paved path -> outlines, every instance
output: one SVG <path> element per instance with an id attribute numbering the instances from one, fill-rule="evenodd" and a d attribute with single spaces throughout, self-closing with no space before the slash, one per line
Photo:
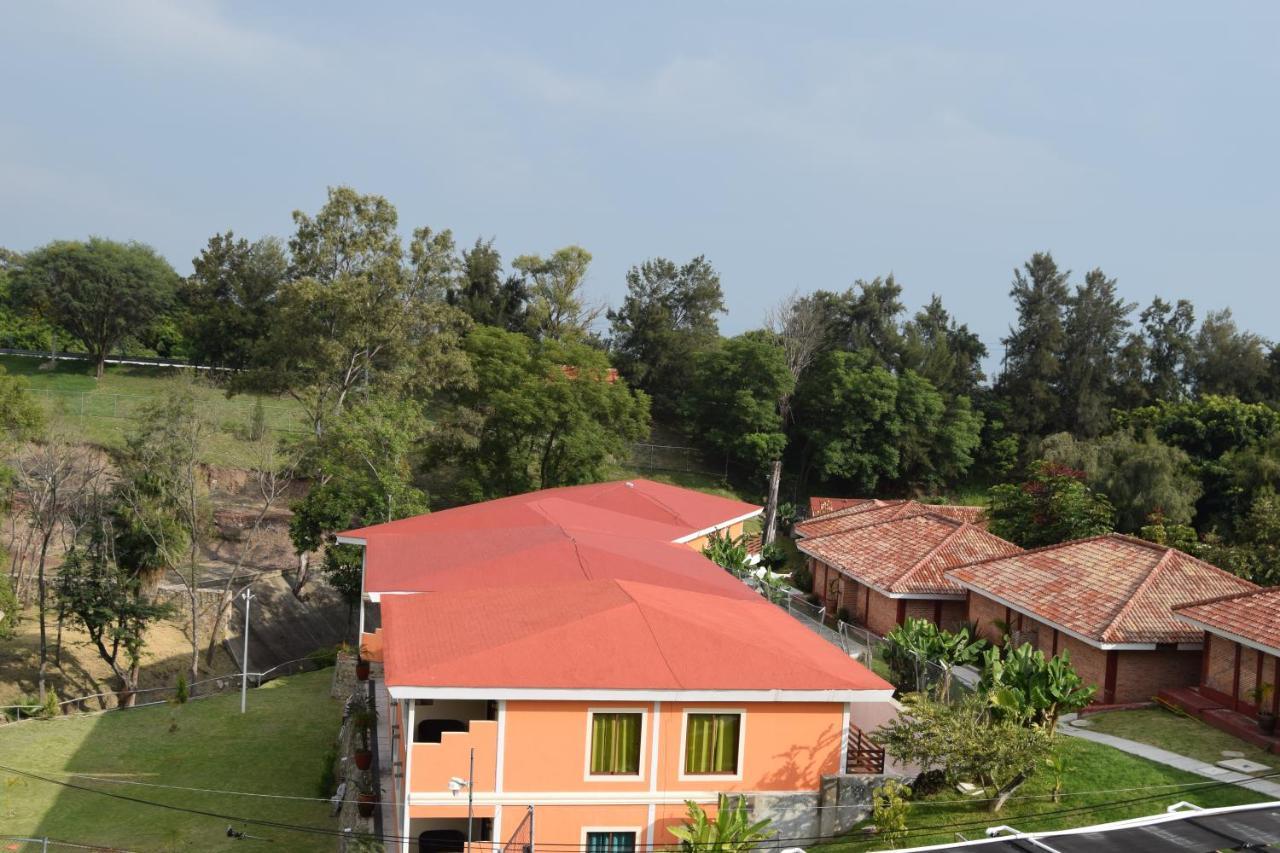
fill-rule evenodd
<path id="1" fill-rule="evenodd" d="M 1061 723 L 1058 729 L 1062 734 L 1110 746 L 1130 754 L 1216 781 L 1229 782 L 1280 801 L 1280 782 L 1274 779 L 1258 779 L 1150 745 Z"/>

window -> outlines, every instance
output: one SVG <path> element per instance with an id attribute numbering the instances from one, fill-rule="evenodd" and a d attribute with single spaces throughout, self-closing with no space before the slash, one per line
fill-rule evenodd
<path id="1" fill-rule="evenodd" d="M 589 770 L 591 775 L 640 775 L 642 714 L 634 712 L 593 712 L 591 719 L 590 765 Z"/>
<path id="2" fill-rule="evenodd" d="M 741 726 L 741 713 L 689 713 L 686 726 L 684 773 L 690 775 L 736 775 L 738 771 L 738 755 Z"/>
<path id="3" fill-rule="evenodd" d="M 586 836 L 586 842 L 587 853 L 635 853 L 636 843 L 636 831 L 587 831 Z"/>

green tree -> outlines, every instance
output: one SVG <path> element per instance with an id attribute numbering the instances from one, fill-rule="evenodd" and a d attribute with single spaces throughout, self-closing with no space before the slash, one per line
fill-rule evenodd
<path id="1" fill-rule="evenodd" d="M 694 355 L 712 347 L 719 337 L 716 315 L 726 311 L 718 274 L 704 257 L 699 256 L 680 267 L 666 258 L 654 258 L 630 269 L 626 275 L 627 293 L 620 309 L 607 313 L 611 326 L 611 348 L 620 372 L 634 385 L 650 395 L 656 409 L 667 415 L 676 413 L 680 401 L 689 391 L 693 376 Z"/>
<path id="2" fill-rule="evenodd" d="M 965 325 L 957 323 L 944 308 L 939 296 L 934 295 L 929 304 L 904 326 L 902 348 L 902 365 L 925 377 L 944 397 L 972 396 L 985 378 L 980 361 L 988 356 L 988 350 L 978 336 Z"/>
<path id="3" fill-rule="evenodd" d="M 951 673 L 956 666 L 963 666 L 977 661 L 985 643 L 970 636 L 967 628 L 954 632 L 943 630 L 929 620 L 909 618 L 886 634 L 883 660 L 890 669 L 895 687 L 902 692 L 922 692 L 932 683 L 941 702 L 949 697 Z M 931 666 L 941 676 L 935 682 Z"/>
<path id="4" fill-rule="evenodd" d="M 1178 401 L 1163 399 L 1152 405 L 1117 414 L 1117 426 L 1131 427 L 1136 434 L 1151 432 L 1163 443 L 1182 449 L 1196 462 L 1218 459 L 1228 452 L 1250 447 L 1280 431 L 1280 414 L 1263 404 L 1243 402 L 1234 398 L 1207 395 L 1199 399 Z"/>
<path id="5" fill-rule="evenodd" d="M 1062 380 L 1062 358 L 1066 343 L 1064 316 L 1069 300 L 1067 282 L 1070 272 L 1061 270 L 1048 252 L 1034 254 L 1021 270 L 1016 270 L 1010 294 L 1015 303 L 1018 319 L 1017 324 L 1002 341 L 1005 346 L 1004 368 L 995 386 L 1008 403 L 1010 415 L 1009 424 L 1016 433 L 1023 436 L 1040 436 L 1060 425 L 1062 401 L 1059 391 Z"/>
<path id="6" fill-rule="evenodd" d="M 891 274 L 885 278 L 878 277 L 870 281 L 856 280 L 853 287 L 839 294 L 818 290 L 812 297 L 824 306 L 823 314 L 830 318 L 827 327 L 831 347 L 852 351 L 868 352 L 881 367 L 896 368 L 901 364 L 903 342 L 899 319 L 905 309 L 901 299 L 902 288 Z"/>
<path id="7" fill-rule="evenodd" d="M 1194 361 L 1194 338 L 1192 333 L 1195 323 L 1194 308 L 1188 300 L 1180 300 L 1172 306 L 1158 297 L 1139 316 L 1145 334 L 1147 358 L 1146 383 L 1149 399 L 1157 401 L 1177 402 L 1185 397 L 1190 378 L 1191 367 Z"/>
<path id="8" fill-rule="evenodd" d="M 485 241 L 478 238 L 473 247 L 463 252 L 461 268 L 458 275 L 447 291 L 447 302 L 467 313 L 477 324 L 494 326 L 511 331 L 524 331 L 528 324 L 527 312 L 529 296 L 527 284 L 521 275 L 515 274 L 504 277 L 500 253 L 494 248 L 492 239 Z"/>
<path id="9" fill-rule="evenodd" d="M 85 242 L 65 241 L 53 242 L 28 254 L 11 282 L 11 294 L 17 305 L 40 315 L 78 340 L 96 363 L 96 377 L 102 378 L 106 357 L 130 335 L 148 327 L 171 305 L 178 277 L 168 263 L 151 248 L 139 243 L 121 243 L 94 237 Z"/>
<path id="10" fill-rule="evenodd" d="M 295 210 L 296 233 L 290 241 L 292 279 L 280 289 L 270 335 L 258 349 L 254 368 L 233 383 L 233 389 L 286 393 L 301 403 L 315 436 L 321 435 L 328 421 L 341 414 L 355 392 L 365 395 L 406 391 L 427 394 L 468 378 L 460 341 L 470 323 L 462 312 L 433 297 L 424 283 L 439 279 L 439 266 L 450 263 L 439 251 L 413 251 L 417 267 L 406 265 L 394 207 L 382 196 L 362 195 L 347 187 L 330 188 L 327 204 L 313 217 Z"/>
<path id="11" fill-rule="evenodd" d="M 876 731 L 875 738 L 898 760 L 927 769 L 941 769 L 950 785 L 973 781 L 994 794 L 990 810 L 997 813 L 1013 793 L 1033 775 L 1053 749 L 1053 739 L 1044 726 L 1031 724 L 996 713 L 986 694 L 976 693 L 956 703 L 946 704 L 933 701 L 921 694 L 909 694 L 903 697 L 904 712 Z"/>
<path id="12" fill-rule="evenodd" d="M 9 577 L 5 575 L 0 575 L 0 640 L 12 639 L 16 634 L 16 630 L 21 618 L 21 606 L 13 590 Z"/>
<path id="13" fill-rule="evenodd" d="M 1108 496 L 1116 511 L 1116 529 L 1128 533 L 1138 532 L 1153 515 L 1159 515 L 1166 523 L 1186 525 L 1192 522 L 1202 489 L 1189 456 L 1181 449 L 1164 444 L 1150 434 L 1137 438 L 1130 430 L 1123 430 L 1089 441 L 1078 441 L 1067 432 L 1050 436 L 1042 443 L 1041 454 L 1049 461 L 1084 472 L 1088 486 Z"/>
<path id="14" fill-rule="evenodd" d="M 212 236 L 207 245 L 192 262 L 194 271 L 180 291 L 186 310 L 186 336 L 190 343 L 192 359 L 197 363 L 242 370 L 252 365 L 256 346 L 266 338 L 275 321 L 274 306 L 277 293 L 287 276 L 288 264 L 281 244 L 275 238 L 265 238 L 252 243 L 229 232 Z"/>
<path id="15" fill-rule="evenodd" d="M 571 245 L 555 251 L 550 257 L 544 258 L 538 255 L 525 255 L 516 258 L 512 264 L 527 279 L 529 292 L 527 323 L 529 331 L 536 339 L 579 340 L 586 338 L 592 325 L 603 311 L 603 306 L 588 303 L 585 294 L 586 273 L 592 258 L 591 254 L 580 246 Z"/>
<path id="16" fill-rule="evenodd" d="M 601 480 L 610 462 L 626 457 L 630 444 L 649 433 L 648 397 L 612 376 L 606 353 L 585 344 L 547 339 L 540 341 L 492 327 L 476 327 L 466 338 L 466 350 L 476 382 L 445 395 L 446 409 L 432 442 L 432 459 L 439 477 L 452 479 L 450 499 L 461 502 L 488 499 L 549 487 Z"/>
<path id="17" fill-rule="evenodd" d="M 990 488 L 987 515 L 991 532 L 1025 548 L 1033 548 L 1107 533 L 1113 529 L 1114 512 L 1106 497 L 1085 485 L 1083 472 L 1041 460 L 1034 464 L 1031 478 L 1022 484 L 1002 484 Z"/>
<path id="18" fill-rule="evenodd" d="M 1063 423 L 1070 432 L 1086 437 L 1098 436 L 1108 427 L 1118 378 L 1117 363 L 1128 326 L 1127 318 L 1137 305 L 1122 300 L 1116 293 L 1116 280 L 1107 278 L 1101 269 L 1094 269 L 1086 275 L 1084 284 L 1077 287 L 1067 302 L 1063 332 L 1064 340 L 1062 371 L 1062 407 Z"/>
<path id="19" fill-rule="evenodd" d="M 1213 395 L 1232 396 L 1248 402 L 1261 402 L 1267 390 L 1270 370 L 1267 355 L 1271 345 L 1258 335 L 1238 329 L 1229 309 L 1206 314 L 1197 335 L 1190 370 L 1193 388 L 1198 396 Z"/>
<path id="20" fill-rule="evenodd" d="M 708 819 L 704 809 L 694 801 L 687 801 L 687 817 L 684 825 L 669 826 L 668 831 L 680 841 L 680 850 L 689 853 L 747 853 L 758 848 L 777 834 L 769 829 L 771 823 L 770 819 L 753 822 L 749 814 L 745 798 L 740 796 L 734 797 L 721 793 L 718 797 L 716 819 Z"/>
<path id="21" fill-rule="evenodd" d="M 763 472 L 765 466 L 781 456 L 787 442 L 778 405 L 779 399 L 794 387 L 794 380 L 787 366 L 784 350 L 759 334 L 748 333 L 722 342 L 718 347 L 699 353 L 694 360 L 693 382 L 683 402 L 685 419 L 707 445 L 746 467 L 752 475 Z"/>
<path id="22" fill-rule="evenodd" d="M 0 343 L 7 347 L 33 349 L 51 348 L 56 345 L 55 329 L 39 315 L 17 307 L 12 295 L 10 278 L 22 264 L 23 256 L 16 252 L 0 247 Z"/>

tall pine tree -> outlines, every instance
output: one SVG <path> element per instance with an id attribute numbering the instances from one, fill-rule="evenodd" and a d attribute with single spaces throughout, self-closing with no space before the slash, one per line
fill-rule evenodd
<path id="1" fill-rule="evenodd" d="M 1077 286 L 1067 306 L 1064 328 L 1065 342 L 1062 370 L 1062 425 L 1076 436 L 1093 437 L 1103 433 L 1109 425 L 1115 390 L 1119 383 L 1118 362 L 1128 326 L 1128 316 L 1137 305 L 1121 300 L 1116 291 L 1116 280 L 1107 278 L 1100 268 L 1086 274 L 1084 285 Z"/>
<path id="2" fill-rule="evenodd" d="M 1034 253 L 1022 270 L 1016 270 L 1010 293 L 1017 310 L 1017 324 L 1002 341 L 1005 346 L 1004 370 L 998 381 L 998 390 L 1008 405 L 1010 429 L 1023 436 L 1039 436 L 1060 428 L 1062 407 L 1059 392 L 1062 375 L 1062 357 L 1066 342 L 1064 316 L 1070 296 L 1067 284 L 1069 271 L 1061 271 L 1049 252 Z"/>

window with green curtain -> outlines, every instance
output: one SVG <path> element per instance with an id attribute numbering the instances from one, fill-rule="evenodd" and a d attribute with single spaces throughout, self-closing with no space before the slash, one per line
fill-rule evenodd
<path id="1" fill-rule="evenodd" d="M 739 734 L 741 729 L 741 715 L 736 713 L 709 714 L 688 714 L 685 749 L 685 774 L 705 774 L 732 775 L 737 773 L 738 763 Z"/>
<path id="2" fill-rule="evenodd" d="M 587 832 L 587 853 L 635 853 L 636 843 L 636 832 Z"/>
<path id="3" fill-rule="evenodd" d="M 597 712 L 592 715 L 591 728 L 591 748 L 590 771 L 592 775 L 638 775 L 640 768 L 642 714 L 631 712 Z"/>

